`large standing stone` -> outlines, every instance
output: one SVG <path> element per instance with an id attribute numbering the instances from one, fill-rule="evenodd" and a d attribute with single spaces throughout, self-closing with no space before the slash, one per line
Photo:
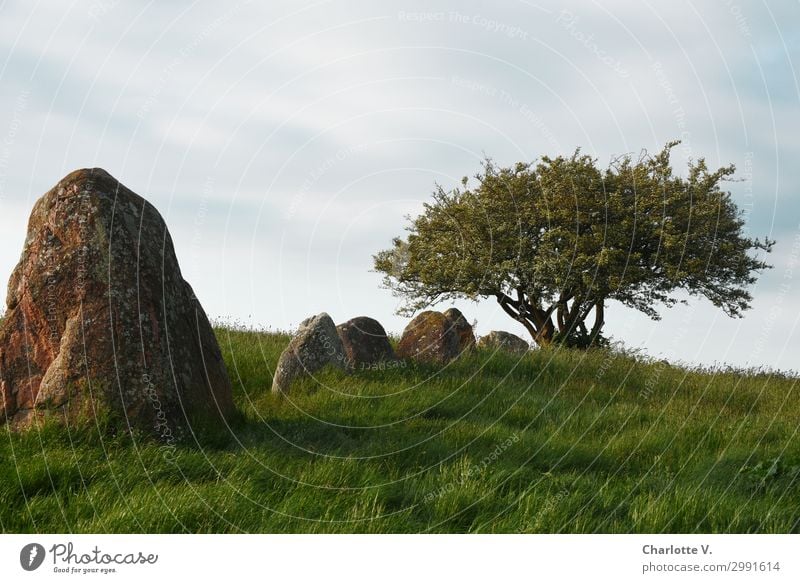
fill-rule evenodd
<path id="1" fill-rule="evenodd" d="M 376 320 L 368 317 L 357 317 L 337 326 L 337 331 L 341 339 L 345 355 L 351 366 L 357 368 L 376 366 L 380 363 L 393 360 L 395 356 L 384 327 Z"/>
<path id="2" fill-rule="evenodd" d="M 21 260 L 12 274 L 8 288 L 7 315 L 0 329 L 0 419 L 22 429 L 51 410 L 70 423 L 104 413 L 126 426 L 152 430 L 162 438 L 169 439 L 194 416 L 225 418 L 234 412 L 231 385 L 216 338 L 203 309 L 182 276 L 167 226 L 154 207 L 99 168 L 72 172 L 34 205 Z"/>
<path id="3" fill-rule="evenodd" d="M 478 343 L 478 347 L 494 350 L 500 350 L 516 354 L 526 354 L 530 349 L 530 344 L 523 339 L 513 334 L 503 331 L 493 331 L 481 337 Z"/>
<path id="4" fill-rule="evenodd" d="M 459 337 L 459 353 L 475 348 L 476 340 L 473 329 L 460 310 L 455 308 L 451 308 L 442 313 L 451 323 Z"/>
<path id="5" fill-rule="evenodd" d="M 441 312 L 431 311 L 426 311 L 417 315 L 409 324 L 404 331 L 397 349 L 397 355 L 402 358 L 407 358 L 420 361 L 444 364 L 456 358 L 460 353 L 460 347 L 461 339 L 452 321 Z"/>
<path id="6" fill-rule="evenodd" d="M 285 394 L 289 392 L 290 386 L 296 378 L 313 374 L 330 364 L 344 370 L 348 370 L 348 364 L 342 343 L 334 323 L 326 312 L 304 320 L 301 324 L 297 332 L 281 355 L 274 375 L 272 389 L 273 393 Z"/>

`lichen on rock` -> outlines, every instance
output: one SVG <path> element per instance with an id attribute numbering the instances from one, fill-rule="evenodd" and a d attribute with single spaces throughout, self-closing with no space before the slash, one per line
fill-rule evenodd
<path id="1" fill-rule="evenodd" d="M 414 318 L 405 329 L 398 344 L 397 353 L 399 357 L 418 361 L 441 364 L 446 364 L 475 346 L 475 339 L 472 327 L 466 320 L 461 312 L 454 307 L 443 313 L 435 311 L 423 311 Z"/>
<path id="2" fill-rule="evenodd" d="M 104 412 L 130 427 L 171 434 L 197 416 L 226 419 L 234 412 L 231 385 L 216 338 L 207 317 L 189 285 L 183 279 L 168 228 L 156 208 L 99 168 L 73 172 L 37 201 L 32 212 L 22 256 L 9 281 L 6 316 L 0 328 L 0 420 L 20 429 L 51 413 L 71 422 Z"/>
<path id="3" fill-rule="evenodd" d="M 334 322 L 328 314 L 324 312 L 315 316 L 310 317 L 303 321 L 287 347 L 280 356 L 273 379 L 272 393 L 285 395 L 289 393 L 291 386 L 296 379 L 312 375 L 328 365 L 347 371 L 352 368 L 348 360 Z"/>

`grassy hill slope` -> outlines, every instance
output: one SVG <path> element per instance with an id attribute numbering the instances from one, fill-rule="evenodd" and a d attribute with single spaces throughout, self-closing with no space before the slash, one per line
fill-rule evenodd
<path id="1" fill-rule="evenodd" d="M 5 532 L 637 532 L 800 532 L 800 404 L 796 379 L 766 374 L 692 371 L 609 352 L 535 351 L 523 358 L 480 351 L 445 368 L 411 365 L 345 375 L 332 370 L 297 384 L 289 400 L 276 399 L 269 392 L 272 370 L 288 336 L 223 329 L 217 331 L 234 383 L 241 418 L 229 430 L 210 432 L 171 451 L 150 440 L 87 430 L 68 432 L 53 426 L 25 435 L 12 435 L 0 427 L 0 527 Z"/>

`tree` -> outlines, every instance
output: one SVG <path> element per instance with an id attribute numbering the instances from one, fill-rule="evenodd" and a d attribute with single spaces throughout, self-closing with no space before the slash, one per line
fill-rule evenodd
<path id="1" fill-rule="evenodd" d="M 704 159 L 689 164 L 686 178 L 675 175 L 670 164 L 670 150 L 680 142 L 670 142 L 658 155 L 622 156 L 601 171 L 596 160 L 577 151 L 571 157 L 541 158 L 538 164 L 519 163 L 504 169 L 487 160 L 473 188 L 465 177 L 460 188 L 448 191 L 438 187 L 421 215 L 410 222 L 408 239 L 394 238 L 392 247 L 374 256 L 376 270 L 384 274 L 384 283 L 406 302 L 399 311 L 407 314 L 445 300 L 494 298 L 508 315 L 522 324 L 539 346 L 556 342 L 582 346 L 601 341 L 607 302 L 612 299 L 659 320 L 658 306 L 675 306 L 678 291 L 706 298 L 733 318 L 749 308 L 752 298 L 747 290 L 761 271 L 770 267 L 763 259 L 775 242 L 747 237 L 741 212 L 721 185 L 735 173 L 733 164 L 710 172 Z"/>

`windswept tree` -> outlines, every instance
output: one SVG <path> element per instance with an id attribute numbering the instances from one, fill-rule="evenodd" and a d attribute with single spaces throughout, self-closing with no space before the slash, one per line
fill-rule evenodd
<path id="1" fill-rule="evenodd" d="M 703 159 L 690 163 L 686 177 L 674 175 L 669 152 L 680 142 L 670 142 L 658 155 L 624 156 L 613 161 L 606 170 L 598 168 L 596 160 L 577 151 L 570 157 L 542 158 L 537 165 L 524 163 L 501 169 L 488 159 L 474 186 L 464 177 L 461 187 L 447 192 L 439 186 L 422 214 L 411 222 L 407 239 L 395 238 L 392 247 L 375 255 L 375 269 L 385 275 L 385 284 L 406 301 L 399 312 L 408 314 L 445 300 L 494 298 L 509 316 L 523 325 L 539 346 L 557 342 L 584 347 L 601 340 L 607 302 L 613 299 L 658 320 L 658 307 L 677 304 L 679 291 L 706 298 L 733 318 L 749 308 L 752 298 L 747 290 L 761 270 L 771 267 L 763 260 L 775 242 L 747 237 L 741 212 L 721 185 L 735 173 L 732 165 L 711 172 Z"/>

